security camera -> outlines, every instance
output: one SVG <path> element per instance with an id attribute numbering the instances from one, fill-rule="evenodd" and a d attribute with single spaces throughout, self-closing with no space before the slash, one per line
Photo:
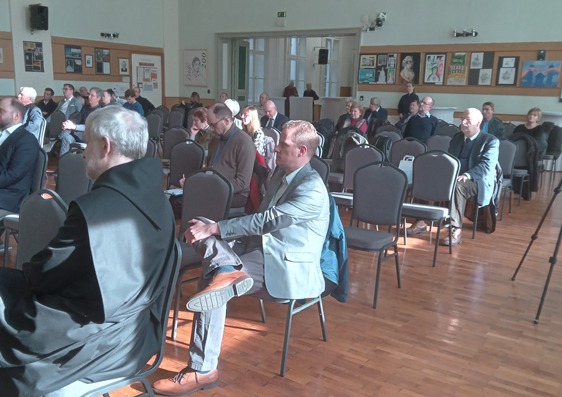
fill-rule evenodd
<path id="1" fill-rule="evenodd" d="M 376 25 L 377 27 L 381 27 L 383 26 L 385 21 L 386 21 L 386 12 L 382 12 L 378 14 L 376 18 Z"/>

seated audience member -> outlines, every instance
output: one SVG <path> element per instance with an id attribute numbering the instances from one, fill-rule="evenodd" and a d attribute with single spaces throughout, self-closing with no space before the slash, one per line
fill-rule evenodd
<path id="1" fill-rule="evenodd" d="M 199 93 L 195 91 L 191 93 L 190 100 L 189 102 L 181 101 L 182 106 L 185 108 L 186 115 L 188 114 L 187 113 L 193 109 L 195 109 L 203 106 L 201 102 Z"/>
<path id="2" fill-rule="evenodd" d="M 101 100 L 102 92 L 100 88 L 94 87 L 90 89 L 89 100 L 89 105 L 85 106 L 81 109 L 77 123 L 67 119 L 63 124 L 63 131 L 59 137 L 61 140 L 61 146 L 59 156 L 66 154 L 70 149 L 70 145 L 75 142 L 86 142 L 84 137 L 86 126 L 86 120 L 93 112 L 101 108 Z"/>
<path id="3" fill-rule="evenodd" d="M 248 198 L 255 157 L 255 147 L 251 138 L 237 127 L 234 123 L 231 110 L 223 103 L 216 103 L 209 108 L 207 114 L 207 120 L 212 131 L 213 135 L 208 147 L 207 166 L 214 168 L 230 181 L 233 187 L 233 195 L 231 207 L 236 208 L 244 207 Z"/>
<path id="4" fill-rule="evenodd" d="M 129 375 L 141 370 L 160 345 L 162 325 L 155 310 L 171 274 L 175 236 L 175 225 L 170 208 L 162 191 L 162 168 L 159 159 L 144 158 L 148 137 L 147 123 L 137 114 L 117 106 L 110 106 L 93 114 L 86 122 L 86 140 L 88 145 L 84 153 L 88 176 L 95 181 L 91 191 L 70 204 L 66 220 L 55 238 L 19 270 L 6 268 L 0 269 L 0 327 L 2 338 L 0 350 L 0 382 L 4 396 L 44 396 L 65 386 L 65 396 L 80 396 L 85 385 L 81 380 L 101 381 Z"/>
<path id="5" fill-rule="evenodd" d="M 336 123 L 335 127 L 335 131 L 339 131 L 343 126 L 343 125 L 346 121 L 347 120 L 351 119 L 351 107 L 354 102 L 355 102 L 354 98 L 349 97 L 346 101 L 346 111 L 344 114 L 340 115 Z"/>
<path id="6" fill-rule="evenodd" d="M 87 105 L 86 104 L 86 101 L 85 101 L 83 96 L 78 92 L 75 91 L 73 95 L 82 105 L 83 106 Z"/>
<path id="7" fill-rule="evenodd" d="M 18 212 L 23 199 L 29 194 L 31 187 L 35 165 L 38 156 L 39 146 L 37 139 L 25 129 L 22 123 L 25 109 L 22 103 L 13 98 L 5 98 L 0 100 L 0 145 L 0 236 L 4 230 L 3 219 L 9 213 Z M 1 345 L 6 341 L 2 338 Z M 5 247 L 1 245 L 1 252 Z M 2 334 L 0 325 L 0 335 Z"/>
<path id="8" fill-rule="evenodd" d="M 224 103 L 228 98 L 229 100 L 229 96 L 227 92 L 222 92 L 219 94 L 219 98 L 218 102 Z"/>
<path id="9" fill-rule="evenodd" d="M 451 214 L 452 240 L 447 237 L 442 241 L 442 245 L 459 245 L 462 241 L 462 224 L 467 200 L 476 196 L 479 206 L 489 205 L 493 195 L 499 151 L 499 140 L 493 135 L 481 131 L 480 127 L 483 117 L 479 110 L 474 108 L 468 108 L 463 115 L 461 125 L 461 134 L 456 134 L 450 142 L 449 153 L 458 158 L 461 165 L 453 200 Z M 424 221 L 417 220 L 408 230 L 408 235 L 424 234 L 428 229 Z"/>
<path id="10" fill-rule="evenodd" d="M 141 96 L 141 91 L 140 87 L 137 86 L 133 88 L 133 89 L 136 102 L 140 103 L 141 106 L 143 110 L 143 112 L 141 115 L 147 116 L 153 109 L 154 111 L 155 107 L 148 99 Z M 125 99 L 127 99 L 126 96 L 125 94 Z"/>
<path id="11" fill-rule="evenodd" d="M 409 120 L 414 116 L 418 114 L 420 106 L 420 104 L 418 100 L 413 100 L 410 104 L 408 113 L 403 116 L 396 125 L 399 129 L 403 132 Z"/>
<path id="12" fill-rule="evenodd" d="M 378 97 L 373 97 L 370 101 L 369 107 L 364 113 L 363 117 L 369 125 L 373 120 L 378 119 L 387 120 L 388 116 L 388 112 L 383 108 L 381 106 L 381 101 Z"/>
<path id="13" fill-rule="evenodd" d="M 526 133 L 533 137 L 537 141 L 538 158 L 539 162 L 541 160 L 546 152 L 548 144 L 547 138 L 548 139 L 540 120 L 542 116 L 542 112 L 540 108 L 534 107 L 528 111 L 527 116 L 527 122 L 519 125 L 514 129 L 513 133 L 520 133 L 518 132 Z"/>
<path id="14" fill-rule="evenodd" d="M 54 95 L 54 90 L 51 88 L 46 88 L 44 91 L 44 95 L 42 100 L 38 101 L 36 104 L 41 111 L 44 118 L 46 119 L 57 109 L 57 104 L 52 98 Z"/>
<path id="15" fill-rule="evenodd" d="M 240 106 L 239 102 L 233 99 L 228 99 L 223 103 L 231 110 L 232 114 L 233 120 L 236 126 L 240 129 L 242 129 L 242 125 L 243 125 L 241 120 L 239 117 L 240 110 Z"/>
<path id="16" fill-rule="evenodd" d="M 112 105 L 118 106 L 122 106 L 122 104 L 121 104 L 116 101 L 116 97 L 115 92 L 111 89 L 107 89 L 103 91 L 103 92 L 101 101 L 103 106 L 104 107 Z"/>
<path id="17" fill-rule="evenodd" d="M 419 111 L 416 115 L 411 117 L 407 123 L 403 135 L 404 138 L 410 137 L 415 138 L 426 144 L 428 139 L 428 138 L 438 133 L 439 129 L 439 120 L 434 116 L 429 113 L 435 103 L 431 97 L 424 97 L 420 103 Z"/>
<path id="18" fill-rule="evenodd" d="M 319 100 L 319 98 L 315 91 L 312 89 L 312 85 L 311 83 L 307 83 L 306 85 L 306 89 L 303 93 L 303 97 L 312 97 L 313 99 L 313 101 L 318 100 Z"/>
<path id="19" fill-rule="evenodd" d="M 495 136 L 499 139 L 504 139 L 505 126 L 504 126 L 503 122 L 494 116 L 495 107 L 493 103 L 488 101 L 483 104 L 482 107 L 483 120 L 481 130 Z"/>
<path id="20" fill-rule="evenodd" d="M 23 119 L 22 123 L 26 130 L 31 133 L 39 140 L 39 137 L 41 130 L 42 125 L 44 121 L 41 111 L 34 103 L 37 94 L 35 89 L 31 87 L 21 87 L 19 93 L 17 97 L 18 101 L 24 105 L 26 110 Z"/>
<path id="21" fill-rule="evenodd" d="M 66 82 L 63 87 L 63 92 L 64 98 L 58 104 L 56 110 L 62 111 L 65 115 L 67 120 L 73 113 L 80 112 L 84 104 L 78 98 L 74 96 L 74 86 Z"/>
<path id="22" fill-rule="evenodd" d="M 264 92 L 260 94 L 259 101 L 259 106 L 257 109 L 260 119 L 266 115 L 265 109 L 265 105 L 268 100 L 269 102 L 269 95 L 265 92 Z"/>
<path id="23" fill-rule="evenodd" d="M 341 128 L 354 127 L 358 129 L 364 134 L 366 134 L 368 128 L 368 124 L 366 120 L 361 117 L 362 110 L 362 106 L 358 103 L 354 102 L 351 106 L 351 114 L 350 112 L 351 117 L 347 120 L 346 120 Z"/>
<path id="24" fill-rule="evenodd" d="M 158 394 L 179 396 L 218 385 L 219 374 L 217 369 L 226 315 L 226 304 L 230 297 L 250 294 L 263 299 L 303 299 L 318 296 L 324 291 L 325 285 L 320 266 L 320 258 L 329 223 L 329 203 L 327 190 L 322 180 L 309 164 L 318 144 L 317 132 L 309 122 L 295 120 L 285 123 L 277 150 L 278 171 L 273 176 L 266 195 L 257 213 L 216 223 L 207 223 L 193 219 L 185 235 L 186 241 L 194 246 L 201 256 L 205 255 L 200 282 L 202 290 L 188 301 L 188 309 L 195 311 L 187 366 L 171 379 L 163 379 L 154 383 L 154 389 Z M 235 252 L 225 239 L 242 239 L 244 248 Z M 295 253 L 294 259 L 287 260 L 287 252 Z"/>
<path id="25" fill-rule="evenodd" d="M 263 131 L 262 131 L 256 108 L 252 106 L 250 106 L 243 109 L 241 113 L 241 117 L 243 126 L 243 130 L 251 137 L 257 150 L 261 155 L 265 157 L 266 153 L 265 140 L 265 136 Z"/>
<path id="26" fill-rule="evenodd" d="M 285 123 L 289 120 L 285 115 L 278 113 L 277 107 L 273 101 L 269 100 L 265 103 L 264 108 L 266 115 L 262 117 L 260 121 L 262 128 L 275 128 L 280 131 Z"/>
<path id="27" fill-rule="evenodd" d="M 195 110 L 192 116 L 192 125 L 190 129 L 190 138 L 202 146 L 206 151 L 212 137 L 212 133 L 207 120 L 207 108 L 201 107 Z"/>
<path id="28" fill-rule="evenodd" d="M 283 97 L 285 97 L 285 114 L 290 117 L 290 99 L 288 99 L 292 96 L 298 97 L 299 96 L 296 86 L 295 88 L 295 83 L 292 79 L 288 84 L 289 85 L 284 88 Z"/>
<path id="29" fill-rule="evenodd" d="M 128 102 L 122 105 L 126 109 L 134 111 L 138 113 L 142 116 L 144 116 L 145 115 L 143 107 L 140 102 L 138 102 L 135 96 L 135 93 L 133 89 L 128 89 L 125 93 L 125 97 L 127 101 Z"/>
<path id="30" fill-rule="evenodd" d="M 88 104 L 89 97 L 89 93 L 88 89 L 84 86 L 81 86 L 79 89 L 79 93 L 82 99 L 83 104 L 86 105 Z"/>
<path id="31" fill-rule="evenodd" d="M 399 101 L 398 106 L 398 111 L 400 119 L 404 118 L 409 112 L 409 107 L 412 102 L 416 100 L 419 104 L 419 98 L 415 91 L 415 85 L 411 82 L 407 82 L 406 87 L 407 93 L 402 96 Z"/>

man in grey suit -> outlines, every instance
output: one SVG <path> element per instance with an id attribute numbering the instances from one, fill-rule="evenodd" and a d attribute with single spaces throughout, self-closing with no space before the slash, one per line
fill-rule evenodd
<path id="1" fill-rule="evenodd" d="M 461 126 L 462 134 L 458 134 L 450 141 L 449 153 L 457 157 L 461 164 L 452 206 L 451 218 L 452 236 L 451 240 L 447 237 L 441 242 L 445 245 L 456 245 L 461 243 L 462 222 L 467 200 L 473 197 L 477 197 L 477 201 L 480 206 L 488 205 L 492 199 L 499 152 L 499 140 L 492 135 L 480 130 L 483 116 L 479 109 L 469 108 L 463 114 Z"/>
<path id="2" fill-rule="evenodd" d="M 154 388 L 160 395 L 184 395 L 202 389 L 214 387 L 218 382 L 217 367 L 226 314 L 226 303 L 230 298 L 248 293 L 263 299 L 301 299 L 319 296 L 324 291 L 324 281 L 320 266 L 320 257 L 329 222 L 329 200 L 326 188 L 319 175 L 309 164 L 318 144 L 317 134 L 312 124 L 305 121 L 290 121 L 285 124 L 276 151 L 278 168 L 273 176 L 267 193 L 257 213 L 243 217 L 212 223 L 194 219 L 185 234 L 186 241 L 205 254 L 200 282 L 204 288 L 187 302 L 188 309 L 195 311 L 189 352 L 190 358 L 187 366 L 172 379 L 163 379 L 155 382 Z M 223 239 L 241 240 L 232 250 Z"/>
<path id="3" fill-rule="evenodd" d="M 63 87 L 64 98 L 59 102 L 56 110 L 62 111 L 65 115 L 67 120 L 73 113 L 80 112 L 83 106 L 81 101 L 74 96 L 74 85 L 67 83 Z"/>

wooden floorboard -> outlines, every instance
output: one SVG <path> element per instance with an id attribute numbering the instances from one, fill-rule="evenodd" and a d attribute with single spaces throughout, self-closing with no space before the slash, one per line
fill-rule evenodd
<path id="1" fill-rule="evenodd" d="M 354 396 L 416 397 L 427 396 L 479 397 L 484 396 L 510 397 L 529 396 L 562 397 L 562 304 L 562 270 L 556 265 L 539 325 L 533 322 L 562 221 L 562 197 L 558 197 L 516 280 L 511 282 L 511 276 L 552 196 L 555 185 L 547 175 L 541 190 L 529 201 L 514 203 L 512 215 L 506 212 L 495 233 L 488 235 L 479 231 L 475 240 L 470 239 L 469 222 L 465 223 L 464 242 L 449 255 L 445 247 L 440 247 L 436 269 L 431 266 L 433 251 L 427 236 L 409 239 L 407 247 L 400 245 L 402 288 L 397 288 L 393 259 L 385 260 L 381 278 L 378 309 L 372 309 L 375 263 L 371 254 L 351 250 L 349 260 L 349 301 L 344 305 L 331 298 L 324 299 L 329 342 L 322 342 L 317 310 L 311 308 L 297 315 L 294 320 L 286 378 L 278 375 L 281 356 L 286 306 L 266 303 L 268 318 L 266 325 L 261 322 L 258 301 L 250 297 L 239 298 L 230 304 L 220 363 L 220 387 L 194 394 L 204 396 L 325 396 L 329 397 Z M 166 356 L 154 379 L 172 375 L 186 364 L 192 315 L 182 307 L 178 341 L 167 340 Z M 134 386 L 114 392 L 112 396 L 134 396 L 140 387 Z M 184 297 L 194 293 L 195 285 L 184 285 Z"/>

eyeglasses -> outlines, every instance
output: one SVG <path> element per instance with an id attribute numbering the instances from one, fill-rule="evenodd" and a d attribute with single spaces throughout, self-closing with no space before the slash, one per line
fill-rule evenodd
<path id="1" fill-rule="evenodd" d="M 222 119 L 217 120 L 217 122 L 213 123 L 208 122 L 208 124 L 212 129 L 216 129 L 214 128 L 225 118 L 220 118 Z"/>
<path id="2" fill-rule="evenodd" d="M 66 87 L 64 87 L 63 90 L 64 91 L 72 90 L 70 88 Z"/>

